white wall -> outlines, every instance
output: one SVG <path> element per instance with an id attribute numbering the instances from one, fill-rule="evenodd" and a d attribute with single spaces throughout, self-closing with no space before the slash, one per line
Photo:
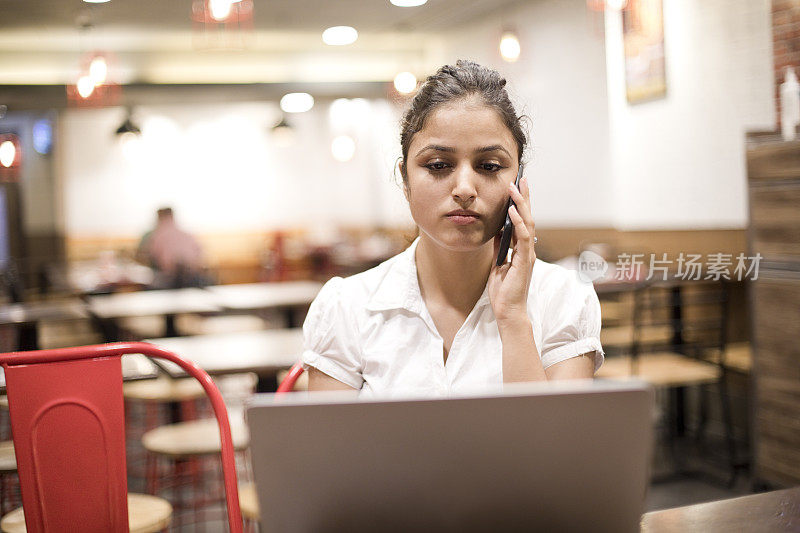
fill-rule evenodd
<path id="1" fill-rule="evenodd" d="M 747 222 L 744 134 L 747 129 L 772 129 L 774 125 L 770 0 L 664 0 L 668 95 L 666 99 L 632 106 L 626 102 L 620 15 L 610 13 L 605 20 L 587 11 L 585 0 L 541 0 L 523 4 L 513 11 L 446 35 L 435 65 L 466 57 L 499 69 L 506 76 L 518 110 L 532 117 L 528 175 L 532 181 L 535 217 L 539 227 L 616 227 L 624 229 L 744 228 Z M 75 236 L 138 234 L 151 224 L 156 206 L 173 204 L 183 224 L 198 232 L 249 231 L 292 226 L 410 224 L 403 195 L 392 181 L 392 168 L 398 154 L 398 111 L 385 101 L 375 100 L 360 126 L 349 127 L 358 142 L 357 156 L 349 163 L 336 163 L 328 149 L 332 134 L 324 101 L 309 113 L 290 117 L 297 129 L 298 142 L 288 149 L 272 144 L 267 128 L 278 118 L 275 103 L 196 105 L 137 108 L 136 115 L 145 130 L 140 160 L 126 161 L 111 133 L 123 119 L 123 109 L 65 112 L 58 146 L 67 233 Z M 502 29 L 512 24 L 519 33 L 523 53 L 518 63 L 503 63 L 496 49 Z M 223 155 L 214 157 L 216 142 L 221 142 Z"/>
<path id="2" fill-rule="evenodd" d="M 448 45 L 442 56 L 442 62 L 453 63 L 458 59 L 470 59 L 499 70 L 508 80 L 508 87 L 518 111 L 531 117 L 530 148 L 526 173 L 531 183 L 536 222 L 539 227 L 611 226 L 614 212 L 609 208 L 613 195 L 610 167 L 608 103 L 606 82 L 605 47 L 602 32 L 602 19 L 595 20 L 583 0 L 541 0 L 488 20 L 474 27 L 460 29 L 449 36 Z M 522 52 L 518 62 L 508 64 L 499 57 L 498 45 L 503 27 L 513 27 L 518 34 Z"/>
<path id="3" fill-rule="evenodd" d="M 72 236 L 137 235 L 152 225 L 156 207 L 172 205 L 180 222 L 193 231 L 204 233 L 250 231 L 290 227 L 311 227 L 321 224 L 406 224 L 410 221 L 401 191 L 392 180 L 398 117 L 386 101 L 370 101 L 357 126 L 337 127 L 336 133 L 350 133 L 357 141 L 356 157 L 345 163 L 334 161 L 329 147 L 333 134 L 328 118 L 329 102 L 318 102 L 310 112 L 287 116 L 296 131 L 295 143 L 288 147 L 277 146 L 270 137 L 270 126 L 277 122 L 278 111 L 275 103 L 245 103 L 136 107 L 134 117 L 144 131 L 134 157 L 127 156 L 113 133 L 125 117 L 124 109 L 72 110 L 62 114 L 59 159 L 63 181 L 66 231 Z"/>
<path id="4" fill-rule="evenodd" d="M 625 94 L 624 59 L 620 13 L 610 12 L 606 18 L 606 36 L 614 200 L 614 225 L 621 229 L 745 228 L 748 220 L 745 156 L 745 132 L 750 129 L 774 129 L 774 93 L 770 0 L 664 0 L 665 51 L 668 93 L 666 99 L 633 105 L 627 103 Z"/>

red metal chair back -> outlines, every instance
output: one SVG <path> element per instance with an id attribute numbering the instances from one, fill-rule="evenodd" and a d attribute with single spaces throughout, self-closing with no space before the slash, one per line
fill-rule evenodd
<path id="1" fill-rule="evenodd" d="M 208 375 L 196 365 L 151 344 L 136 342 L 0 354 L 0 363 L 5 370 L 6 386 L 27 531 L 33 533 L 56 531 L 109 532 L 128 532 L 127 483 L 122 385 L 121 354 L 140 353 L 174 362 L 199 381 L 209 397 L 220 428 L 223 471 L 230 532 L 241 533 L 243 525 L 239 505 L 233 445 L 227 411 L 219 391 Z"/>
<path id="2" fill-rule="evenodd" d="M 302 362 L 298 362 L 293 365 L 288 373 L 281 382 L 276 391 L 276 393 L 286 393 L 292 391 L 298 379 L 304 371 Z"/>

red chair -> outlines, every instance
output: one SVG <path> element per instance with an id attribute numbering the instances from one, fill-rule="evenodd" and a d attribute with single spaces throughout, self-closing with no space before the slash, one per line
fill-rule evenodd
<path id="1" fill-rule="evenodd" d="M 276 391 L 276 393 L 286 393 L 292 391 L 297 381 L 304 371 L 302 362 L 298 362 L 293 365 L 288 373 L 281 382 Z"/>
<path id="2" fill-rule="evenodd" d="M 34 533 L 57 531 L 129 532 L 121 360 L 122 354 L 137 353 L 172 361 L 201 383 L 211 402 L 220 429 L 222 463 L 230 532 L 242 533 L 243 525 L 239 503 L 231 431 L 226 408 L 219 392 L 209 376 L 195 364 L 148 343 L 134 342 L 0 354 L 0 364 L 4 367 L 27 532 Z"/>

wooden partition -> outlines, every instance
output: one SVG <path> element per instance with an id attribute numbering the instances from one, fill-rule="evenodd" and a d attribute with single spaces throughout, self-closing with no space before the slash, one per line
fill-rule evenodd
<path id="1" fill-rule="evenodd" d="M 777 136 L 751 137 L 747 152 L 750 196 L 751 224 L 749 233 L 751 252 L 764 255 L 759 280 L 753 283 L 751 306 L 754 342 L 754 427 L 755 475 L 757 482 L 773 486 L 792 486 L 800 483 L 800 339 L 800 142 L 782 142 Z"/>

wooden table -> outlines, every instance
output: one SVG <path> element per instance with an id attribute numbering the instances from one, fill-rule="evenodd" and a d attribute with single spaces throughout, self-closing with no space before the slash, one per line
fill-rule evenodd
<path id="1" fill-rule="evenodd" d="M 215 298 L 210 294 L 202 289 L 196 288 L 185 288 L 168 290 L 153 290 L 93 296 L 87 297 L 86 301 L 89 312 L 100 318 L 106 319 L 190 313 L 215 312 L 221 311 L 221 307 L 215 302 Z"/>
<path id="2" fill-rule="evenodd" d="M 74 262 L 68 265 L 63 281 L 74 293 L 83 295 L 113 292 L 121 288 L 142 288 L 152 284 L 154 277 L 153 269 L 131 260 L 112 256 L 105 259 Z"/>
<path id="3" fill-rule="evenodd" d="M 86 298 L 88 311 L 99 321 L 107 342 L 119 340 L 119 332 L 113 323 L 113 319 L 148 316 L 164 316 L 166 325 L 166 336 L 177 336 L 174 320 L 175 315 L 189 313 L 211 313 L 223 311 L 221 307 L 216 303 L 214 295 L 200 288 L 185 288 L 169 290 L 156 290 L 92 296 Z"/>
<path id="4" fill-rule="evenodd" d="M 321 283 L 310 281 L 295 281 L 293 282 L 280 282 L 225 285 L 206 287 L 205 290 L 214 295 L 214 300 L 216 304 L 230 311 L 243 312 L 270 309 L 276 309 L 284 311 L 287 321 L 287 327 L 291 328 L 299 326 L 295 318 L 295 311 L 299 308 L 307 308 L 315 298 L 322 287 Z"/>
<path id="5" fill-rule="evenodd" d="M 19 331 L 18 350 L 35 350 L 39 348 L 38 337 L 38 323 L 43 320 L 59 321 L 85 319 L 89 316 L 80 300 L 73 299 L 33 302 L 6 304 L 0 307 L 0 325 L 15 325 Z"/>
<path id="6" fill-rule="evenodd" d="M 647 513 L 642 517 L 641 528 L 642 533 L 679 532 L 727 533 L 741 531 L 758 532 L 800 531 L 800 486 L 795 488 L 688 506 Z"/>
<path id="7" fill-rule="evenodd" d="M 301 358 L 303 347 L 302 328 L 293 328 L 234 333 L 202 335 L 187 337 L 152 339 L 146 341 L 177 354 L 194 362 L 211 375 L 220 375 L 243 372 L 253 372 L 260 376 L 259 390 L 267 390 L 273 385 L 278 371 L 289 368 Z M 173 378 L 186 377 L 185 372 L 173 363 L 156 359 L 157 364 L 161 367 Z"/>

